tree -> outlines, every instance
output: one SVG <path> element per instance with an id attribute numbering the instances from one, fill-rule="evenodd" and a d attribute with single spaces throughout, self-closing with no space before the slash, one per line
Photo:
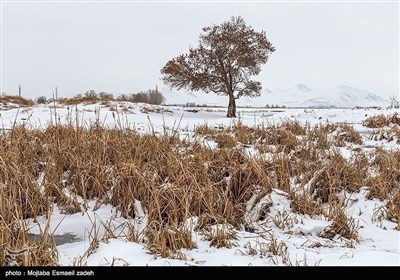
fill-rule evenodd
<path id="1" fill-rule="evenodd" d="M 203 32 L 200 35 L 198 48 L 190 48 L 189 53 L 180 55 L 167 62 L 161 70 L 163 82 L 172 88 L 185 89 L 196 91 L 202 90 L 206 93 L 213 92 L 220 95 L 227 95 L 229 98 L 227 117 L 236 117 L 236 104 L 235 100 L 242 96 L 248 96 L 252 97 L 259 96 L 262 88 L 260 82 L 252 80 L 251 77 L 259 74 L 261 70 L 261 65 L 267 62 L 270 54 L 276 50 L 268 40 L 264 31 L 257 32 L 250 26 L 246 25 L 245 21 L 240 16 L 233 17 L 228 21 L 221 24 L 203 28 Z"/>
<path id="2" fill-rule="evenodd" d="M 116 100 L 124 101 L 128 101 L 129 98 L 128 95 L 124 94 L 122 94 L 116 98 L 118 99 Z"/>
<path id="3" fill-rule="evenodd" d="M 102 91 L 98 93 L 98 96 L 102 99 L 110 99 L 110 100 L 114 99 L 114 98 L 113 94 Z"/>
<path id="4" fill-rule="evenodd" d="M 85 98 L 86 97 L 97 97 L 97 94 L 94 90 L 90 90 L 84 93 Z"/>
<path id="5" fill-rule="evenodd" d="M 147 93 L 143 92 L 139 92 L 139 93 L 132 95 L 133 99 L 132 101 L 136 103 L 148 103 L 149 99 L 149 95 L 148 97 Z"/>
<path id="6" fill-rule="evenodd" d="M 45 104 L 49 103 L 46 97 L 45 96 L 41 96 L 37 98 L 36 99 L 36 104 Z"/>
<path id="7" fill-rule="evenodd" d="M 148 90 L 147 95 L 148 93 L 148 102 L 151 104 L 159 105 L 165 102 L 165 98 L 159 90 L 158 92 L 158 88 L 157 86 L 155 90 Z"/>
<path id="8" fill-rule="evenodd" d="M 390 101 L 390 108 L 399 108 L 399 105 L 400 103 L 396 95 L 392 94 L 394 95 L 392 95 L 389 97 Z"/>

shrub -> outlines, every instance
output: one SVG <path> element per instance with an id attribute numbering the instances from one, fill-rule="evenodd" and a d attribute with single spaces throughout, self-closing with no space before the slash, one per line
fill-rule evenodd
<path id="1" fill-rule="evenodd" d="M 22 107 L 29 107 L 34 105 L 34 103 L 31 99 L 27 99 L 23 97 L 17 96 L 10 96 L 6 95 L 1 97 L 0 98 L 0 103 L 6 104 L 10 103 L 21 106 Z"/>
<path id="2" fill-rule="evenodd" d="M 41 96 L 35 99 L 37 105 L 38 104 L 45 104 L 49 103 L 49 102 L 45 96 Z"/>

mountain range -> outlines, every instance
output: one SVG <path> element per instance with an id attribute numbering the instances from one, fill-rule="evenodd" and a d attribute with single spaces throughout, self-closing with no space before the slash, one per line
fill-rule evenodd
<path id="1" fill-rule="evenodd" d="M 322 108 L 337 107 L 341 107 L 352 108 L 357 106 L 361 107 L 382 106 L 389 106 L 389 100 L 379 95 L 363 90 L 346 85 L 340 85 L 333 88 L 325 89 L 313 89 L 303 84 L 298 84 L 288 89 L 276 89 L 264 88 L 260 96 L 255 98 L 243 97 L 237 100 L 237 105 L 242 106 L 263 107 L 269 105 L 275 105 L 290 107 L 318 107 Z M 179 104 L 194 103 L 197 105 L 207 105 L 224 106 L 229 102 L 226 96 L 221 96 L 211 93 L 207 94 L 200 92 L 192 92 L 188 93 L 182 92 L 172 92 L 167 88 L 163 88 L 162 92 L 166 99 L 166 104 Z"/>

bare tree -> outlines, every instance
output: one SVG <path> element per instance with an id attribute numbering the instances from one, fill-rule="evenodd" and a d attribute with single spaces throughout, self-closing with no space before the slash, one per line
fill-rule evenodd
<path id="1" fill-rule="evenodd" d="M 118 99 L 116 100 L 126 101 L 130 100 L 129 99 L 128 95 L 124 94 L 122 94 L 116 98 Z"/>
<path id="2" fill-rule="evenodd" d="M 100 92 L 98 93 L 100 94 L 98 94 L 100 98 L 105 99 L 112 99 L 110 100 L 114 99 L 114 98 L 113 94 L 102 91 Z"/>
<path id="3" fill-rule="evenodd" d="M 35 99 L 37 105 L 38 104 L 45 104 L 49 103 L 49 102 L 45 96 L 41 96 Z"/>
<path id="4" fill-rule="evenodd" d="M 140 92 L 138 93 L 132 96 L 134 96 L 134 97 L 132 101 L 136 103 L 148 103 L 149 101 L 149 96 L 144 92 Z"/>
<path id="5" fill-rule="evenodd" d="M 259 96 L 262 88 L 260 82 L 251 80 L 251 77 L 259 74 L 261 70 L 261 65 L 267 62 L 270 54 L 276 50 L 268 40 L 264 31 L 257 32 L 250 26 L 246 25 L 245 21 L 240 16 L 233 17 L 228 21 L 221 24 L 203 28 L 204 33 L 200 34 L 199 45 L 197 48 L 190 48 L 189 53 L 181 55 L 167 62 L 161 70 L 163 82 L 178 89 L 187 89 L 195 91 L 213 92 L 222 95 L 227 95 L 229 98 L 227 117 L 236 117 L 236 104 L 235 100 L 242 96 L 248 96 L 252 97 Z"/>
<path id="6" fill-rule="evenodd" d="M 148 97 L 148 102 L 151 104 L 159 105 L 165 102 L 165 97 L 161 94 L 163 93 L 159 92 L 157 86 L 155 90 L 149 90 L 147 91 Z"/>
<path id="7" fill-rule="evenodd" d="M 97 94 L 94 90 L 90 90 L 84 93 L 85 98 L 86 97 L 97 97 Z"/>
<path id="8" fill-rule="evenodd" d="M 393 94 L 393 96 L 392 94 L 389 98 L 390 102 L 390 108 L 399 108 L 400 106 L 400 102 L 397 96 Z"/>

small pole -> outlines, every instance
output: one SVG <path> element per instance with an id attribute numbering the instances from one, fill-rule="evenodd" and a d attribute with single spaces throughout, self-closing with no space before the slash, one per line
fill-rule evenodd
<path id="1" fill-rule="evenodd" d="M 18 90 L 19 94 L 19 97 L 21 97 L 21 85 L 19 85 L 19 92 Z"/>

